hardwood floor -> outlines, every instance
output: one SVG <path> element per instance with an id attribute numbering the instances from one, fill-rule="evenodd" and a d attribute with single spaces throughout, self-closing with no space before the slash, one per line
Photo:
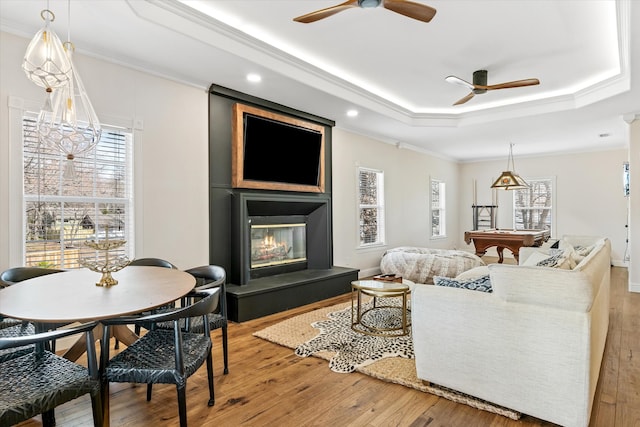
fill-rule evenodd
<path id="1" fill-rule="evenodd" d="M 298 314 L 348 300 L 348 294 L 313 304 L 229 327 L 230 373 L 223 376 L 220 331 L 214 331 L 214 358 L 216 401 L 215 407 L 207 407 L 206 369 L 202 367 L 187 383 L 188 422 L 193 426 L 463 426 L 549 426 L 553 425 L 524 415 L 518 422 L 401 386 L 387 383 L 358 373 L 338 374 L 330 371 L 325 361 L 313 357 L 300 358 L 290 349 L 253 337 L 253 332 Z M 612 267 L 610 327 L 590 425 L 594 427 L 623 427 L 640 425 L 640 294 L 627 292 L 627 269 L 618 267 Z M 113 426 L 179 425 L 175 387 L 156 385 L 151 403 L 145 400 L 146 386 L 131 384 L 111 384 L 111 421 Z M 56 411 L 57 426 L 86 426 L 92 424 L 89 398 L 83 397 L 59 407 Z M 20 426 L 40 426 L 40 418 L 36 417 Z"/>

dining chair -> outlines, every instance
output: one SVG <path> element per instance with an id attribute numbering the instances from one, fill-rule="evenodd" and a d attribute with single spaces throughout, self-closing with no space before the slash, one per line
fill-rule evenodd
<path id="1" fill-rule="evenodd" d="M 93 421 L 95 426 L 102 426 L 103 422 L 99 375 L 93 331 L 98 322 L 91 322 L 72 327 L 53 331 L 15 337 L 0 337 L 0 351 L 27 346 L 35 346 L 35 351 L 4 361 L 0 363 L 0 400 L 0 426 L 9 426 L 42 414 L 43 426 L 55 426 L 54 408 L 64 403 L 86 394 L 90 394 L 92 403 Z M 87 367 L 79 365 L 44 349 L 47 342 L 69 336 L 86 333 L 87 351 Z"/>
<path id="2" fill-rule="evenodd" d="M 222 329 L 222 336 L 224 369 L 223 373 L 228 375 L 228 340 L 227 329 L 228 325 L 226 293 L 226 272 L 223 267 L 216 265 L 205 265 L 184 270 L 196 278 L 196 291 L 216 288 L 220 288 L 220 300 L 218 308 L 216 311 L 208 315 L 209 330 Z M 190 332 L 199 333 L 203 331 L 203 324 L 201 316 L 182 321 L 181 326 Z M 163 322 L 156 325 L 160 328 L 172 328 L 171 322 Z"/>
<path id="3" fill-rule="evenodd" d="M 209 406 L 213 406 L 215 402 L 214 393 L 212 343 L 207 315 L 216 310 L 219 304 L 220 288 L 215 288 L 192 293 L 192 304 L 185 307 L 176 308 L 172 311 L 141 316 L 126 316 L 102 321 L 105 329 L 103 335 L 101 349 L 108 349 L 101 354 L 100 369 L 102 373 L 102 381 L 104 405 L 108 412 L 108 388 L 110 382 L 147 383 L 147 401 L 151 399 L 152 385 L 159 383 L 176 385 L 179 412 L 180 426 L 187 426 L 186 397 L 186 380 L 206 361 L 209 388 Z M 108 350 L 109 346 L 109 328 L 115 325 L 155 324 L 171 320 L 173 324 L 172 330 L 153 327 L 135 342 L 110 359 Z M 182 330 L 179 320 L 202 316 L 204 328 L 202 333 L 195 333 Z"/>
<path id="4" fill-rule="evenodd" d="M 131 266 L 150 266 L 161 267 L 166 268 L 177 269 L 177 266 L 166 260 L 160 258 L 150 257 L 146 257 L 144 258 L 137 258 L 133 260 L 128 264 Z M 147 325 L 135 325 L 135 329 L 134 332 L 138 335 L 140 335 L 141 327 Z M 114 349 L 119 349 L 119 342 L 116 338 L 114 345 Z M 170 304 L 165 307 L 170 308 L 174 307 L 174 304 Z M 143 314 L 149 314 L 152 312 L 144 312 Z"/>
<path id="5" fill-rule="evenodd" d="M 175 265 L 168 261 L 160 258 L 154 258 L 148 257 L 150 258 L 137 258 L 131 261 L 128 265 L 135 266 L 153 266 L 177 269 Z"/>
<path id="6" fill-rule="evenodd" d="M 4 288 L 23 281 L 37 277 L 57 273 L 65 270 L 37 267 L 14 267 L 0 272 L 0 291 Z M 10 338 L 25 335 L 30 335 L 35 333 L 35 328 L 33 324 L 22 320 L 0 316 L 0 337 Z M 17 349 L 13 348 L 5 350 L 0 350 L 0 361 L 20 355 L 32 351 L 32 346 L 27 345 Z M 55 329 L 56 325 L 41 325 L 43 329 Z M 51 342 L 51 350 L 55 352 L 55 342 Z M 0 293 L 0 299 L 2 294 Z"/>

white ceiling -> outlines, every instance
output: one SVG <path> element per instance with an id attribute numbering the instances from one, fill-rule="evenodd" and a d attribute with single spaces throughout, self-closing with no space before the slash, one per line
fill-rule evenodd
<path id="1" fill-rule="evenodd" d="M 0 29 L 29 38 L 44 24 L 39 13 L 48 6 L 57 15 L 52 27 L 64 41 L 69 31 L 77 52 L 123 64 L 203 88 L 214 83 L 334 120 L 339 127 L 393 144 L 464 162 L 507 156 L 509 143 L 514 143 L 514 156 L 619 148 L 628 146 L 628 130 L 622 116 L 640 112 L 640 26 L 630 24 L 640 22 L 640 3 L 629 0 L 415 0 L 438 9 L 430 24 L 415 20 L 380 7 L 372 9 L 353 8 L 308 25 L 291 21 L 296 16 L 338 4 L 342 0 L 69 0 L 0 0 Z M 488 69 L 488 84 L 538 77 L 541 85 L 490 91 L 454 108 L 453 103 L 467 94 L 466 88 L 446 83 L 445 77 L 452 74 L 469 81 L 474 70 Z M 263 75 L 259 85 L 248 82 L 245 75 L 251 72 Z M 355 119 L 345 116 L 348 109 L 360 111 Z"/>

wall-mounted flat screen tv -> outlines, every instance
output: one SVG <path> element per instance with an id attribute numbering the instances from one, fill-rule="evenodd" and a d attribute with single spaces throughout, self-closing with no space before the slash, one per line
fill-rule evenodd
<path id="1" fill-rule="evenodd" d="M 309 192 L 324 192 L 324 145 L 325 128 L 321 125 L 238 103 L 234 105 L 232 133 L 233 144 L 232 155 L 232 187 L 237 188 L 245 188 Z"/>

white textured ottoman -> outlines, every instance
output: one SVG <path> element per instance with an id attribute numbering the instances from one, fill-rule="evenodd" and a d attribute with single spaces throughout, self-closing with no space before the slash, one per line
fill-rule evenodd
<path id="1" fill-rule="evenodd" d="M 436 249 L 413 247 L 398 247 L 386 251 L 382 257 L 380 265 L 382 274 L 394 274 L 417 283 L 433 284 L 433 276 L 442 276 L 454 278 L 463 272 L 472 268 L 485 265 L 484 261 L 474 254 L 465 251 L 457 250 Z"/>

